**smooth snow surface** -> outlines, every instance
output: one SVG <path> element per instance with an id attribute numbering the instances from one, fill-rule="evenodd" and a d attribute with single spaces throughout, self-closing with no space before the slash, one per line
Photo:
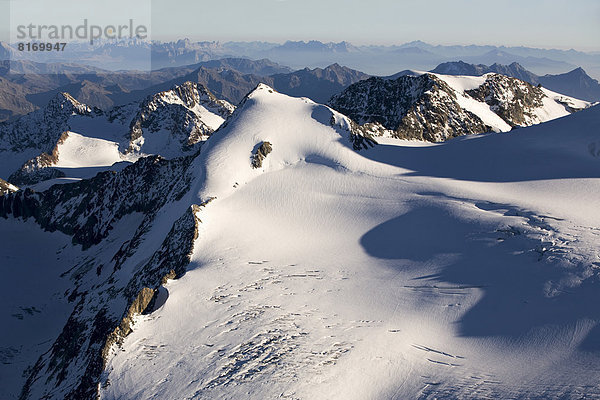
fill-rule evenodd
<path id="1" fill-rule="evenodd" d="M 139 317 L 132 333 L 109 363 L 101 391 L 102 399 L 257 399 L 574 398 L 600 398 L 600 281 L 600 157 L 600 107 L 595 107 L 562 119 L 509 133 L 466 137 L 436 145 L 386 139 L 372 150 L 352 151 L 344 117 L 309 100 L 288 98 L 263 85 L 251 94 L 222 129 L 210 138 L 196 161 L 196 204 L 214 198 L 200 213 L 201 225 L 191 264 L 185 277 L 167 283 L 160 297 L 167 300 L 151 314 Z M 265 140 L 274 148 L 259 169 L 251 169 L 252 152 Z"/>
<path id="2" fill-rule="evenodd" d="M 118 143 L 96 138 L 83 136 L 74 132 L 68 132 L 68 136 L 64 142 L 58 145 L 59 158 L 56 167 L 76 168 L 91 167 L 110 166 L 117 162 L 122 161 Z"/>

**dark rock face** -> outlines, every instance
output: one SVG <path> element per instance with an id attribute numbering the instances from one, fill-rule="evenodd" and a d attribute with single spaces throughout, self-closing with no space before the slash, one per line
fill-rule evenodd
<path id="1" fill-rule="evenodd" d="M 545 75 L 538 78 L 539 83 L 545 87 L 556 92 L 574 97 L 579 99 L 591 101 L 600 101 L 600 84 L 598 80 L 591 78 L 582 68 L 578 68 L 566 73 L 555 75 Z"/>
<path id="2" fill-rule="evenodd" d="M 100 173 L 94 178 L 70 184 L 57 185 L 44 192 L 36 193 L 29 189 L 0 196 L 0 217 L 32 219 L 45 229 L 51 231 L 57 230 L 72 236 L 74 243 L 90 249 L 91 253 L 68 271 L 74 284 L 67 297 L 73 304 L 73 310 L 62 331 L 48 351 L 42 355 L 30 370 L 20 398 L 25 399 L 49 398 L 74 399 L 92 399 L 96 397 L 104 365 L 113 346 L 118 345 L 131 330 L 134 315 L 144 312 L 151 305 L 158 287 L 168 279 L 178 278 L 184 274 L 197 237 L 199 220 L 197 214 L 202 205 L 184 209 L 181 216 L 164 235 L 162 241 L 149 256 L 136 254 L 140 244 L 147 241 L 151 232 L 162 232 L 164 228 L 156 227 L 156 218 L 165 207 L 171 207 L 189 191 L 192 177 L 189 168 L 194 156 L 167 161 L 158 156 L 144 158 L 119 172 Z M 120 220 L 134 213 L 139 216 L 136 220 L 141 221 L 131 237 L 120 237 L 123 243 L 116 253 L 112 249 L 104 258 L 95 256 L 116 246 L 105 239 Z M 148 260 L 141 264 L 134 260 Z"/>
<path id="3" fill-rule="evenodd" d="M 233 112 L 234 107 L 226 101 L 219 100 L 207 89 L 202 85 L 188 81 L 169 90 L 149 97 L 140 104 L 139 110 L 130 123 L 130 150 L 135 147 L 134 142 L 143 136 L 144 129 L 154 133 L 163 130 L 168 131 L 175 139 L 180 142 L 183 148 L 196 144 L 202 137 L 210 135 L 213 131 L 193 109 L 197 106 L 201 106 L 225 119 Z"/>
<path id="4" fill-rule="evenodd" d="M 529 121 L 535 120 L 534 109 L 543 106 L 542 98 L 546 97 L 541 89 L 530 84 L 529 83 L 498 74 L 494 74 L 488 76 L 484 84 L 477 88 L 472 90 L 466 91 L 470 96 L 491 106 L 491 109 L 512 127 L 517 126 L 529 125 Z"/>
<path id="5" fill-rule="evenodd" d="M 183 172 L 189 162 L 189 157 L 168 161 L 158 156 L 151 156 L 142 159 L 118 173 L 110 171 L 103 172 L 91 179 L 63 185 L 56 185 L 44 192 L 36 193 L 32 191 L 16 192 L 3 197 L 0 207 L 0 217 L 13 216 L 27 218 L 32 217 L 45 229 L 51 231 L 58 230 L 73 237 L 73 242 L 87 248 L 98 243 L 107 236 L 112 227 L 112 223 L 124 216 L 133 212 L 153 213 L 168 201 L 183 195 L 191 178 L 177 175 Z M 32 204 L 30 209 L 14 212 L 15 204 Z M 59 213 L 55 211 L 65 205 L 66 211 Z M 155 182 L 161 182 L 161 187 L 155 186 Z"/>
<path id="6" fill-rule="evenodd" d="M 379 125 L 392 132 L 392 136 L 399 138 L 418 139 L 436 142 L 466 134 L 482 133 L 491 130 L 476 115 L 461 108 L 452 89 L 443 81 L 431 74 L 425 74 L 420 76 L 402 76 L 394 80 L 379 78 L 373 78 L 354 84 L 340 94 L 332 98 L 329 104 L 333 108 L 350 117 L 360 124 L 372 124 Z"/>
<path id="7" fill-rule="evenodd" d="M 50 153 L 43 153 L 33 159 L 28 161 L 17 171 L 10 176 L 9 180 L 19 185 L 32 185 L 42 181 L 63 177 L 66 175 L 61 171 L 51 167 L 58 162 L 59 155 L 58 146 L 61 144 L 68 138 L 68 132 L 63 132 L 59 138 L 56 144 Z"/>
<path id="8" fill-rule="evenodd" d="M 334 95 L 339 93 L 347 87 L 352 84 L 368 78 L 370 76 L 363 73 L 337 64 L 333 64 L 323 69 L 319 68 L 311 69 L 307 68 L 286 74 L 279 74 L 271 76 L 272 82 L 268 83 L 273 86 L 278 92 L 292 96 L 299 97 L 307 97 L 314 101 L 321 103 L 325 103 Z"/>
<path id="9" fill-rule="evenodd" d="M 577 68 L 569 72 L 562 74 L 539 76 L 529 71 L 515 61 L 509 65 L 504 65 L 496 63 L 489 66 L 481 64 L 469 64 L 462 61 L 442 63 L 430 72 L 448 75 L 462 75 L 479 76 L 488 73 L 495 73 L 516 78 L 534 85 L 540 84 L 544 87 L 553 91 L 582 100 L 591 101 L 600 101 L 600 83 L 596 80 L 592 78 L 581 68 Z"/>
<path id="10" fill-rule="evenodd" d="M 0 150 L 19 151 L 29 148 L 39 149 L 43 152 L 51 154 L 57 142 L 63 133 L 70 130 L 69 123 L 69 118 L 73 115 L 91 116 L 92 111 L 89 107 L 79 102 L 67 93 L 60 93 L 53 98 L 44 109 L 40 109 L 17 120 L 13 123 L 8 122 L 0 123 L 0 140 L 4 142 L 5 149 L 0 148 Z"/>
<path id="11" fill-rule="evenodd" d="M 266 141 L 261 143 L 254 153 L 252 159 L 252 168 L 261 168 L 263 161 L 266 157 L 272 150 L 272 146 L 270 142 Z"/>

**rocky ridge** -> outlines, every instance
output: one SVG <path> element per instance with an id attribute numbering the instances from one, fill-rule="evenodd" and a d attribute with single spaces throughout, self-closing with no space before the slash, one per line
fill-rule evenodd
<path id="1" fill-rule="evenodd" d="M 506 131 L 513 127 L 532 125 L 588 107 L 592 104 L 563 96 L 551 97 L 542 89 L 524 81 L 498 74 L 488 74 L 481 78 L 474 78 L 469 83 L 473 88 L 452 87 L 450 78 L 426 73 L 418 76 L 405 75 L 390 79 L 374 77 L 354 84 L 338 95 L 332 97 L 329 103 L 331 107 L 350 117 L 375 136 L 388 136 L 404 139 L 413 139 L 438 142 L 462 135 L 483 133 L 495 131 Z"/>
<path id="2" fill-rule="evenodd" d="M 14 121 L 0 124 L 0 153 L 5 152 L 8 157 L 13 156 L 18 157 L 26 151 L 40 151 L 39 155 L 26 161 L 17 171 L 2 171 L 10 181 L 22 185 L 31 185 L 50 179 L 64 177 L 65 173 L 56 168 L 60 155 L 59 146 L 68 139 L 74 120 L 78 118 L 77 125 L 85 127 L 79 133 L 86 136 L 86 129 L 93 131 L 96 125 L 108 124 L 109 130 L 107 140 L 116 141 L 124 158 L 133 161 L 143 155 L 158 154 L 170 158 L 195 152 L 200 141 L 205 140 L 236 108 L 226 101 L 218 99 L 201 84 L 186 82 L 169 90 L 147 97 L 144 101 L 116 107 L 106 112 L 86 106 L 65 93 L 58 95 L 44 108 Z M 144 145 L 148 137 L 159 143 L 147 149 Z"/>
<path id="3" fill-rule="evenodd" d="M 33 220 L 45 230 L 62 232 L 72 237 L 73 244 L 88 250 L 85 258 L 76 260 L 67 273 L 73 287 L 64 295 L 73 306 L 73 310 L 60 335 L 29 371 L 26 383 L 21 394 L 22 399 L 50 397 L 69 399 L 94 398 L 106 357 L 111 347 L 128 334 L 133 316 L 147 309 L 163 280 L 177 278 L 184 274 L 197 232 L 199 221 L 195 216 L 200 206 L 193 206 L 188 209 L 176 205 L 190 188 L 191 178 L 188 168 L 194 156 L 168 160 L 155 156 L 142 159 L 119 172 L 103 172 L 92 179 L 64 185 L 56 185 L 44 192 L 38 193 L 28 189 L 0 196 L 0 217 Z M 135 217 L 137 227 L 132 235 L 125 234 L 105 240 L 122 220 Z M 157 222 L 158 215 L 169 210 L 182 213 L 169 230 Z M 137 252 L 143 245 L 145 250 L 152 249 L 150 258 Z M 148 248 L 148 241 L 157 245 Z"/>
<path id="4" fill-rule="evenodd" d="M 434 142 L 465 134 L 483 133 L 491 129 L 475 114 L 461 108 L 457 101 L 455 93 L 445 82 L 433 75 L 425 74 L 420 76 L 402 76 L 394 80 L 374 77 L 351 86 L 339 95 L 335 96 L 330 100 L 329 105 L 377 134 L 390 130 L 393 137 L 425 140 Z"/>

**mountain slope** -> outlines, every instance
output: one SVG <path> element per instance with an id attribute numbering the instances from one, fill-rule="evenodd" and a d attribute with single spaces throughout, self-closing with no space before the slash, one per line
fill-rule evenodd
<path id="1" fill-rule="evenodd" d="M 17 191 L 18 189 L 17 187 L 11 184 L 0 178 L 0 196 L 3 195 L 13 192 Z"/>
<path id="2" fill-rule="evenodd" d="M 270 83 L 278 91 L 285 94 L 296 97 L 307 97 L 314 101 L 324 103 L 334 95 L 340 92 L 351 84 L 358 82 L 369 77 L 369 75 L 363 73 L 337 64 L 333 64 L 323 69 L 319 68 L 311 69 L 307 68 L 287 74 L 279 74 L 271 76 L 272 81 Z"/>
<path id="3" fill-rule="evenodd" d="M 105 171 L 92 179 L 65 185 L 56 185 L 41 194 L 27 189 L 0 197 L 0 227 L 3 237 L 8 237 L 18 221 L 29 226 L 30 234 L 44 242 L 42 254 L 21 255 L 9 264 L 4 264 L 2 269 L 19 266 L 30 273 L 40 268 L 44 283 L 22 277 L 5 307 L 6 312 L 17 310 L 21 301 L 35 306 L 26 326 L 13 318 L 3 322 L 13 334 L 3 345 L 10 355 L 3 368 L 7 371 L 12 368 L 19 378 L 2 384 L 3 391 L 12 388 L 14 397 L 21 391 L 21 398 L 52 398 L 71 399 L 92 398 L 97 388 L 96 382 L 105 362 L 105 348 L 125 335 L 130 323 L 129 306 L 136 306 L 142 311 L 148 306 L 146 293 L 152 294 L 165 276 L 173 278 L 183 273 L 196 229 L 193 211 L 177 203 L 189 189 L 190 177 L 187 171 L 191 158 L 168 161 L 155 156 L 145 158 L 117 173 Z M 3 253 L 14 254 L 14 250 L 27 248 L 27 235 L 23 235 L 21 241 L 3 243 Z M 40 285 L 45 288 L 38 293 L 35 289 Z M 40 233 L 40 228 L 54 233 Z M 44 269 L 44 256 L 49 266 Z M 30 328 L 39 333 L 31 335 Z M 40 344 L 40 333 L 44 339 Z"/>
<path id="4" fill-rule="evenodd" d="M 578 68 L 566 73 L 555 75 L 545 75 L 538 78 L 539 82 L 545 87 L 557 92 L 566 94 L 575 97 L 591 101 L 600 101 L 600 83 L 586 74 L 582 68 Z"/>
<path id="5" fill-rule="evenodd" d="M 597 204 L 599 164 L 587 147 L 597 139 L 598 107 L 555 121 L 503 135 L 489 135 L 434 145 L 389 140 L 364 152 L 352 153 L 313 121 L 330 118 L 331 110 L 281 96 L 264 87 L 253 93 L 225 128 L 214 135 L 196 161 L 194 194 L 199 200 L 214 198 L 197 216 L 202 220 L 188 272 L 181 280 L 166 283 L 167 301 L 150 315 L 138 317 L 133 331 L 108 364 L 108 372 L 101 389 L 101 398 L 275 398 L 429 398 L 512 397 L 575 398 L 600 396 L 595 383 L 598 377 L 598 311 L 588 305 L 598 301 L 597 230 L 600 219 L 590 216 Z M 263 169 L 253 169 L 250 156 L 255 145 L 269 141 L 273 145 Z"/>
<path id="6" fill-rule="evenodd" d="M 527 126 L 560 117 L 589 106 L 589 103 L 559 95 L 516 79 L 497 74 L 490 74 L 480 77 L 468 77 L 433 74 L 426 73 L 419 76 L 404 75 L 395 79 L 371 78 L 353 85 L 331 99 L 329 105 L 378 134 L 389 134 L 394 137 L 416 139 L 437 142 L 461 135 L 483 133 L 492 131 L 505 132 L 516 126 Z"/>
<path id="7" fill-rule="evenodd" d="M 140 96 L 164 90 L 174 85 L 178 85 L 186 81 L 196 82 L 205 86 L 217 96 L 237 105 L 244 97 L 260 83 L 268 84 L 282 93 L 297 97 L 308 97 L 315 101 L 325 102 L 333 95 L 338 93 L 351 84 L 369 77 L 364 73 L 334 64 L 324 68 L 304 69 L 287 73 L 280 73 L 267 76 L 262 76 L 255 74 L 246 74 L 233 69 L 215 69 L 206 67 L 203 65 L 214 65 L 210 63 L 204 63 L 201 67 L 189 74 L 142 90 L 123 95 L 123 99 L 128 99 L 132 101 Z"/>
<path id="8" fill-rule="evenodd" d="M 102 371 L 111 354 L 131 331 L 137 314 L 150 311 L 161 304 L 164 291 L 159 289 L 160 283 L 184 275 L 199 229 L 198 212 L 210 202 L 211 198 L 201 201 L 196 197 L 200 183 L 197 178 L 206 176 L 207 189 L 214 195 L 225 195 L 224 187 L 212 184 L 213 168 L 221 162 L 223 135 L 218 135 L 202 154 L 169 160 L 154 156 L 144 158 L 118 172 L 103 172 L 91 179 L 70 184 L 56 185 L 38 194 L 28 189 L 0 197 L 0 232 L 4 235 L 24 224 L 34 237 L 44 241 L 48 248 L 55 246 L 57 263 L 52 262 L 44 277 L 49 286 L 44 293 L 57 291 L 47 303 L 44 297 L 36 297 L 32 288 L 40 283 L 36 280 L 23 279 L 15 288 L 18 293 L 31 293 L 30 298 L 9 294 L 11 301 L 3 305 L 7 311 L 18 310 L 22 301 L 27 301 L 34 316 L 25 327 L 17 317 L 6 322 L 14 334 L 6 343 L 4 368 L 24 377 L 1 386 L 13 396 L 19 389 L 15 384 L 22 384 L 21 398 L 55 398 L 78 399 L 95 397 Z M 320 130 L 318 134 L 326 136 L 315 150 L 327 152 L 327 144 L 341 142 L 342 151 L 335 150 L 347 158 L 353 150 L 357 135 L 348 119 L 325 107 L 304 100 L 290 99 L 290 103 L 315 111 L 315 120 L 307 125 Z M 243 156 L 224 165 L 222 173 L 226 179 L 239 179 L 260 174 L 272 161 L 295 156 L 284 151 L 284 144 L 273 136 L 274 149 L 263 165 L 263 170 L 251 168 L 252 145 L 244 149 Z M 243 110 L 230 121 L 230 128 L 243 123 L 263 99 L 260 93 L 274 90 L 262 85 L 245 100 Z M 1 247 L 2 254 L 11 254 L 27 246 L 22 235 Z M 41 262 L 34 254 L 26 257 L 20 256 L 15 262 L 31 272 Z M 53 307 L 60 309 L 60 315 L 45 329 L 49 316 L 46 312 Z M 228 135 L 232 153 L 241 148 L 242 141 Z M 28 346 L 41 336 L 45 340 L 32 351 L 24 351 L 23 344 Z M 40 335 L 24 335 L 32 326 Z M 39 232 L 39 227 L 49 232 L 45 235 Z M 44 247 L 44 257 L 50 251 Z"/>
<path id="9" fill-rule="evenodd" d="M 206 142 L 196 154 L 172 160 L 149 156 L 119 171 L 106 171 L 89 180 L 54 187 L 40 193 L 25 190 L 0 197 L 1 254 L 8 261 L 0 266 L 12 279 L 5 291 L 1 372 L 3 397 L 62 399 L 301 398 L 529 398 L 572 399 L 599 396 L 600 337 L 598 309 L 589 306 L 600 301 L 598 259 L 600 167 L 598 153 L 599 107 L 505 134 L 459 138 L 438 144 L 382 138 L 377 146 L 352 120 L 326 106 L 305 99 L 288 97 L 262 84 L 243 100 L 232 116 Z M 471 90 L 480 87 L 461 78 L 450 87 Z M 26 251 L 33 237 L 41 251 Z"/>
<path id="10" fill-rule="evenodd" d="M 0 124 L 0 137 L 4 142 L 0 149 L 4 156 L 0 171 L 10 182 L 22 185 L 34 185 L 42 181 L 89 177 L 122 161 L 136 161 L 140 156 L 156 154 L 171 158 L 194 153 L 202 141 L 215 131 L 235 109 L 230 103 L 218 99 L 203 86 L 189 81 L 168 90 L 150 96 L 143 101 L 113 108 L 106 112 L 86 106 L 65 93 L 59 94 L 44 108 L 15 121 Z M 45 126 L 43 133 L 39 132 L 37 126 Z"/>
<path id="11" fill-rule="evenodd" d="M 217 99 L 210 91 L 203 86 L 192 82 L 185 82 L 168 91 L 162 92 L 148 98 L 139 105 L 139 109 L 129 124 L 130 132 L 130 138 L 128 152 L 140 152 L 148 154 L 160 154 L 167 157 L 171 157 L 185 153 L 187 148 L 197 144 L 203 137 L 205 138 L 217 129 L 233 111 L 235 107 L 226 101 Z M 115 112 L 121 115 L 121 108 Z"/>
<path id="12" fill-rule="evenodd" d="M 261 76 L 267 76 L 275 74 L 287 73 L 292 72 L 290 68 L 273 62 L 268 59 L 253 60 L 242 58 L 224 58 L 222 59 L 206 61 L 199 64 L 201 66 L 211 69 L 222 69 L 233 70 L 245 74 L 251 74 Z"/>
<path id="13" fill-rule="evenodd" d="M 147 73 L 136 71 L 127 71 L 113 72 L 75 64 L 44 64 L 25 61 L 12 61 L 9 68 L 8 61 L 0 61 L 0 121 L 13 119 L 45 106 L 53 98 L 63 92 L 67 92 L 78 101 L 92 107 L 98 107 L 105 111 L 117 105 L 141 101 L 148 96 L 166 90 L 190 80 L 206 85 L 218 76 L 220 71 L 232 71 L 240 75 L 265 76 L 278 73 L 287 73 L 291 70 L 267 59 L 255 60 L 240 58 L 225 58 L 176 67 L 165 68 Z M 233 99 L 235 104 L 259 83 L 256 79 L 247 87 L 242 87 Z M 205 79 L 199 80 L 185 77 L 200 68 L 215 72 L 205 74 Z M 212 90 L 216 89 L 215 94 L 221 97 L 221 89 L 213 83 Z"/>
<path id="14" fill-rule="evenodd" d="M 535 85 L 540 84 L 553 91 L 577 98 L 589 101 L 600 101 L 600 83 L 588 76 L 582 68 L 578 68 L 563 74 L 539 76 L 527 70 L 519 64 L 515 62 L 509 65 L 495 64 L 488 66 L 482 64 L 476 65 L 460 61 L 456 62 L 449 62 L 440 64 L 430 72 L 447 75 L 459 75 L 480 76 L 491 72 L 517 78 Z"/>

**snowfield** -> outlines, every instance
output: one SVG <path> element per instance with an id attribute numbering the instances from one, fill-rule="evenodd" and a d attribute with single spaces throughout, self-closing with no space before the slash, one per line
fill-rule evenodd
<path id="1" fill-rule="evenodd" d="M 290 98 L 262 84 L 241 104 L 230 119 L 205 143 L 193 166 L 195 183 L 184 201 L 199 204 L 214 199 L 196 214 L 202 221 L 187 274 L 164 285 L 153 313 L 137 317 L 133 330 L 121 348 L 115 346 L 99 387 L 101 399 L 326 399 L 495 398 L 560 399 L 600 398 L 600 281 L 600 157 L 600 110 L 597 106 L 557 120 L 507 133 L 463 137 L 440 144 L 382 139 L 376 147 L 355 152 L 350 143 L 349 121 L 337 112 L 306 99 Z M 264 141 L 273 147 L 260 168 L 252 168 L 252 155 Z"/>
<path id="2" fill-rule="evenodd" d="M 58 162 L 54 165 L 59 168 L 78 168 L 95 167 L 110 166 L 117 162 L 122 161 L 122 157 L 119 152 L 118 143 L 102 139 L 88 137 L 72 132 L 67 132 L 67 137 L 64 142 L 58 145 Z"/>

